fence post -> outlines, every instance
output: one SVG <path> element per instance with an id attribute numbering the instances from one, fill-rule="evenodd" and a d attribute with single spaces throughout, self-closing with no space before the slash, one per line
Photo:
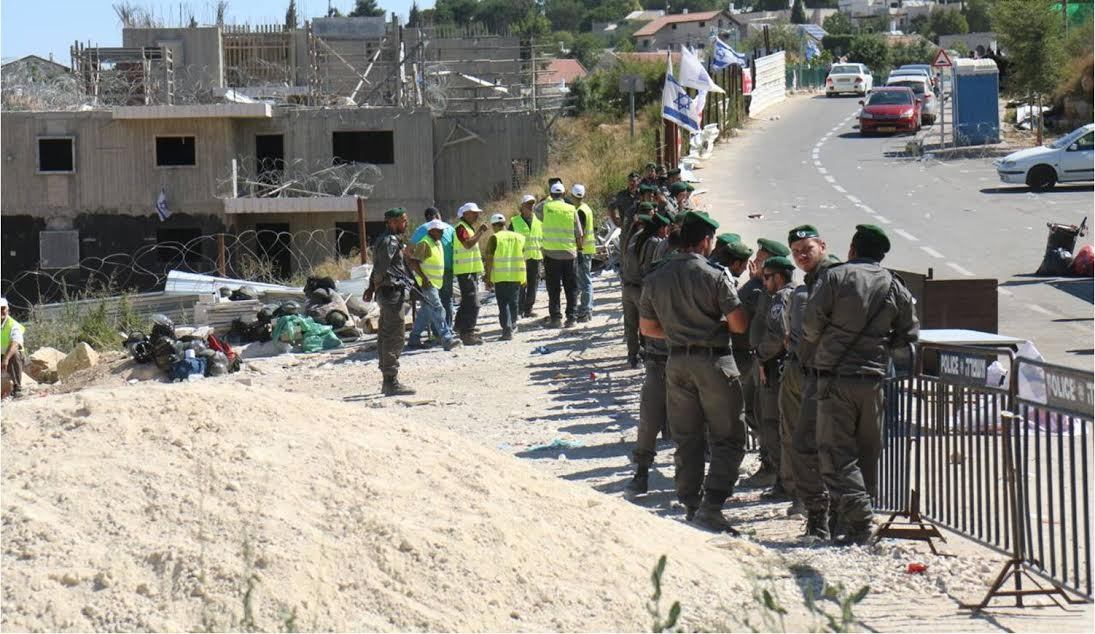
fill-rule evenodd
<path id="1" fill-rule="evenodd" d="M 217 266 L 218 274 L 222 277 L 227 277 L 226 264 L 226 250 L 224 234 L 225 233 L 221 232 L 216 235 L 217 249 Z"/>
<path id="2" fill-rule="evenodd" d="M 366 245 L 367 243 L 365 229 L 365 199 L 361 197 L 357 197 L 357 217 L 358 227 L 360 263 L 364 265 L 367 261 L 367 254 Z"/>

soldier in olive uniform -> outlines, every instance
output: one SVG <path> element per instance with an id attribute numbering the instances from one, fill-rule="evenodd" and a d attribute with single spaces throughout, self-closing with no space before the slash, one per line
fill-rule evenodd
<path id="1" fill-rule="evenodd" d="M 870 537 L 873 512 L 871 498 L 877 491 L 877 465 L 881 450 L 883 402 L 882 382 L 890 360 L 890 350 L 904 348 L 918 339 L 919 327 L 911 294 L 899 278 L 879 265 L 891 246 L 885 231 L 874 225 L 865 224 L 856 226 L 846 264 L 832 266 L 819 276 L 807 302 L 804 324 L 804 338 L 815 345 L 814 364 L 818 371 L 817 400 L 817 434 L 821 475 L 833 498 L 832 505 L 839 518 L 839 525 L 845 532 L 843 543 L 865 543 Z"/>
<path id="2" fill-rule="evenodd" d="M 628 242 L 621 254 L 620 272 L 622 285 L 622 299 L 624 322 L 624 331 L 628 363 L 631 368 L 638 367 L 640 355 L 639 318 L 639 304 L 641 293 L 643 272 L 639 263 L 642 246 L 652 235 L 650 224 L 651 215 L 656 213 L 656 207 L 654 203 L 645 202 L 638 205 L 638 215 Z"/>
<path id="3" fill-rule="evenodd" d="M 788 455 L 790 440 L 785 448 L 780 421 L 779 396 L 785 353 L 783 322 L 782 317 L 784 300 L 794 289 L 793 280 L 794 264 L 785 256 L 771 256 L 765 260 L 763 268 L 764 295 L 758 304 L 756 314 L 750 324 L 750 342 L 755 351 L 758 371 L 758 403 L 759 427 L 766 440 L 763 444 L 779 449 L 770 455 L 777 472 L 777 479 L 772 488 L 761 495 L 764 499 L 784 499 L 793 494 L 793 476 Z"/>
<path id="4" fill-rule="evenodd" d="M 668 355 L 665 339 L 644 338 L 642 344 L 645 373 L 640 396 L 640 414 L 636 447 L 633 455 L 637 466 L 635 475 L 626 487 L 629 494 L 645 494 L 648 490 L 649 470 L 655 460 L 657 435 L 660 431 L 664 438 L 668 438 L 665 371 Z M 642 215 L 637 216 L 644 227 L 633 240 L 635 253 L 629 266 L 638 272 L 639 280 L 638 290 L 641 298 L 642 280 L 656 266 L 655 255 L 668 230 L 669 220 L 660 214 Z"/>
<path id="5" fill-rule="evenodd" d="M 774 484 L 777 476 L 774 453 L 779 451 L 778 447 L 769 446 L 768 441 L 774 436 L 765 433 L 759 428 L 763 416 L 758 410 L 757 400 L 759 391 L 757 367 L 755 361 L 753 347 L 749 341 L 750 337 L 746 334 L 735 340 L 736 356 L 741 373 L 744 396 L 744 409 L 743 414 L 745 423 L 757 438 L 759 446 L 760 468 L 747 481 L 754 486 L 768 486 Z M 762 273 L 764 261 L 771 256 L 789 256 L 789 249 L 777 241 L 761 237 L 757 242 L 757 252 L 749 266 L 749 279 L 740 287 L 739 296 L 751 322 L 756 313 L 758 303 L 764 294 Z"/>
<path id="6" fill-rule="evenodd" d="M 816 433 L 816 395 L 817 377 L 812 367 L 813 346 L 803 338 L 803 321 L 809 292 L 819 275 L 829 266 L 839 263 L 839 259 L 826 252 L 826 244 L 813 225 L 801 225 L 789 231 L 788 240 L 796 264 L 805 274 L 804 283 L 796 287 L 786 300 L 783 316 L 788 349 L 780 394 L 781 422 L 786 429 L 783 434 L 791 438 L 791 463 L 797 498 L 807 516 L 805 535 L 822 539 L 829 539 L 829 496 L 819 473 Z M 800 510 L 793 506 L 790 513 Z"/>
<path id="7" fill-rule="evenodd" d="M 373 244 L 373 268 L 369 284 L 362 297 L 367 303 L 375 297 L 380 309 L 379 327 L 377 337 L 378 362 L 383 378 L 382 392 L 386 396 L 414 394 L 414 390 L 398 382 L 399 358 L 404 346 L 404 331 L 403 304 L 408 299 L 411 283 L 405 258 L 403 237 L 408 225 L 405 209 L 400 207 L 387 210 L 384 215 L 386 230 Z"/>
<path id="8" fill-rule="evenodd" d="M 665 339 L 669 350 L 666 374 L 670 432 L 677 445 L 676 485 L 678 498 L 687 508 L 686 518 L 709 530 L 736 533 L 720 509 L 732 492 L 744 453 L 745 431 L 740 419 L 742 403 L 741 384 L 730 346 L 729 332 L 745 332 L 749 321 L 726 270 L 706 260 L 714 246 L 718 223 L 702 212 L 690 211 L 683 218 L 680 233 L 681 251 L 669 257 L 644 279 L 640 311 L 640 330 L 645 337 Z M 712 461 L 704 480 L 704 457 L 705 437 Z"/>

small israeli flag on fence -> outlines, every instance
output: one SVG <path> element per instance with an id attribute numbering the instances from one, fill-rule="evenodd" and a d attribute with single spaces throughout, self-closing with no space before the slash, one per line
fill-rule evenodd
<path id="1" fill-rule="evenodd" d="M 691 132 L 696 133 L 700 132 L 700 125 L 694 114 L 693 107 L 693 98 L 689 96 L 685 88 L 674 78 L 671 58 L 667 66 L 667 68 L 663 90 L 663 102 L 662 117 Z"/>
<path id="2" fill-rule="evenodd" d="M 821 54 L 816 42 L 808 37 L 806 43 L 805 56 L 808 62 L 810 60 L 815 57 Z"/>
<path id="3" fill-rule="evenodd" d="M 167 220 L 171 214 L 170 210 L 168 209 L 165 189 L 162 187 L 156 202 L 156 212 L 162 222 Z"/>
<path id="4" fill-rule="evenodd" d="M 747 61 L 744 55 L 739 54 L 728 44 L 716 37 L 714 41 L 714 56 L 712 62 L 712 68 L 715 70 L 721 70 L 733 65 L 745 66 Z"/>

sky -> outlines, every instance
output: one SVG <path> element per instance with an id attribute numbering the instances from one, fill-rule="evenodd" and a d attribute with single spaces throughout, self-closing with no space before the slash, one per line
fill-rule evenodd
<path id="1" fill-rule="evenodd" d="M 0 58 L 7 60 L 33 54 L 46 58 L 52 53 L 55 60 L 66 65 L 70 63 L 69 49 L 75 40 L 105 46 L 121 46 L 121 26 L 112 7 L 117 0 L 0 0 Z M 289 0 L 229 0 L 228 22 L 259 24 L 282 23 Z M 149 8 L 169 24 L 177 23 L 181 7 L 189 7 L 202 25 L 212 22 L 214 1 L 206 0 L 134 0 L 135 4 Z M 301 19 L 326 15 L 328 0 L 297 0 L 297 11 Z M 378 4 L 389 12 L 394 11 L 405 17 L 412 0 L 379 0 Z M 346 13 L 354 6 L 353 0 L 331 0 L 332 5 Z M 433 7 L 433 0 L 423 0 L 418 3 L 421 8 Z"/>

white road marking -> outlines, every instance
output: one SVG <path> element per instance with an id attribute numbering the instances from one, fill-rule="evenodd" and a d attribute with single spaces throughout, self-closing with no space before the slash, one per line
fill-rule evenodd
<path id="1" fill-rule="evenodd" d="M 967 269 L 953 262 L 947 262 L 946 265 L 960 274 L 966 276 L 975 276 L 975 274 Z"/>
<path id="2" fill-rule="evenodd" d="M 942 254 L 930 247 L 926 246 L 922 246 L 919 248 L 932 257 L 941 259 L 945 257 Z"/>
<path id="3" fill-rule="evenodd" d="M 1005 296 L 1013 296 L 1012 292 L 1006 289 L 999 287 L 997 289 L 998 294 Z"/>
<path id="4" fill-rule="evenodd" d="M 1036 304 L 1028 304 L 1027 307 L 1031 310 L 1048 316 L 1055 317 L 1055 313 L 1052 312 Z"/>
<path id="5" fill-rule="evenodd" d="M 846 193 L 847 190 L 842 187 L 842 186 L 834 184 L 833 189 L 841 193 Z"/>
<path id="6" fill-rule="evenodd" d="M 854 204 L 858 204 L 861 202 L 858 198 L 850 194 L 845 197 Z"/>
<path id="7" fill-rule="evenodd" d="M 880 215 L 876 215 L 877 220 L 878 220 L 884 224 L 891 224 L 891 221 L 887 218 L 884 217 Z"/>
<path id="8" fill-rule="evenodd" d="M 910 241 L 918 241 L 918 238 L 907 232 L 901 229 L 895 229 L 894 232 L 899 235 Z"/>
<path id="9" fill-rule="evenodd" d="M 830 175 L 826 175 L 824 179 L 830 183 L 835 183 L 835 178 Z"/>
<path id="10" fill-rule="evenodd" d="M 819 173 L 823 174 L 823 175 L 828 173 L 827 169 L 823 167 L 818 167 L 818 169 Z"/>
<path id="11" fill-rule="evenodd" d="M 868 206 L 864 204 L 861 203 L 856 205 L 862 209 L 867 213 L 872 214 L 872 215 L 876 213 L 873 209 Z"/>
<path id="12" fill-rule="evenodd" d="M 821 168 L 822 166 L 822 165 L 821 161 L 817 160 L 814 160 L 813 162 L 816 167 Z"/>

